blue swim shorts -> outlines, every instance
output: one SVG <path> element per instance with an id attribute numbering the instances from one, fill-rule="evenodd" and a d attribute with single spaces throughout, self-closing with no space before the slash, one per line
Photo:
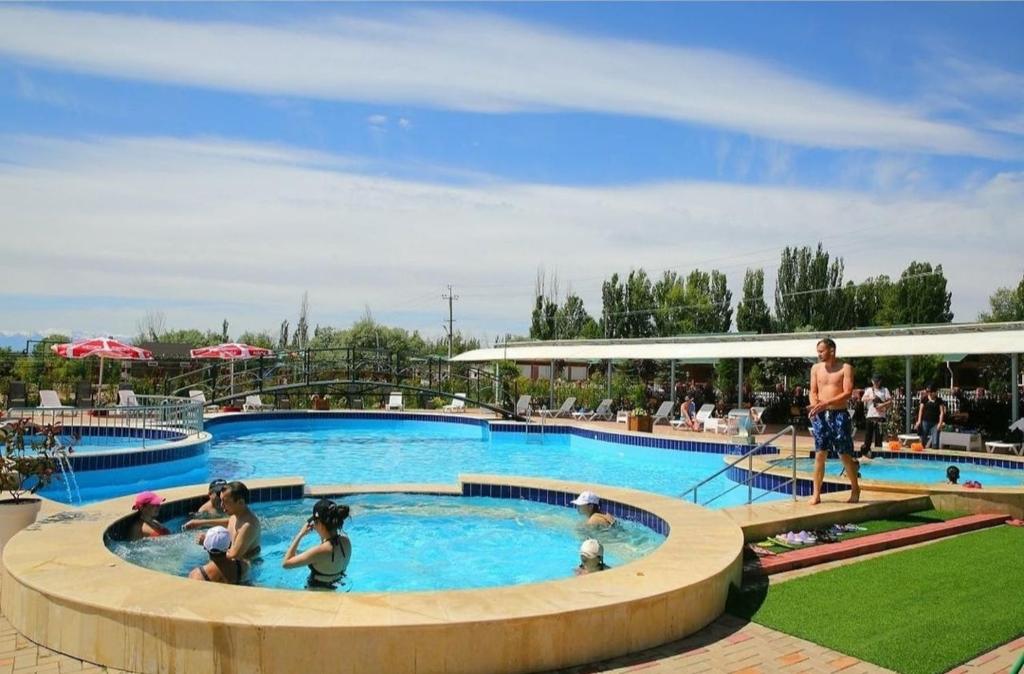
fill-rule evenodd
<path id="1" fill-rule="evenodd" d="M 814 438 L 816 451 L 833 451 L 840 455 L 845 454 L 853 455 L 854 449 L 851 418 L 849 412 L 845 410 L 826 410 L 811 418 L 811 432 Z"/>

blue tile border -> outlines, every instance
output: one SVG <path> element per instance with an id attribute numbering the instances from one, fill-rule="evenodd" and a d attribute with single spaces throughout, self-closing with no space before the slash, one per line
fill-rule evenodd
<path id="1" fill-rule="evenodd" d="M 107 453 L 72 453 L 68 458 L 75 473 L 101 470 L 132 467 L 174 461 L 196 457 L 205 454 L 208 443 L 204 441 L 185 443 L 177 446 L 154 449 L 141 448 L 132 450 Z"/>
<path id="2" fill-rule="evenodd" d="M 916 452 L 908 450 L 893 451 L 887 450 L 875 450 L 872 457 L 876 460 L 907 459 L 929 461 L 951 464 L 968 464 L 986 467 L 993 467 L 1024 471 L 1024 461 L 1000 458 L 994 455 L 977 455 L 973 454 L 953 455 L 934 454 L 927 452 Z M 813 450 L 808 450 L 808 458 L 813 458 L 815 453 Z"/>

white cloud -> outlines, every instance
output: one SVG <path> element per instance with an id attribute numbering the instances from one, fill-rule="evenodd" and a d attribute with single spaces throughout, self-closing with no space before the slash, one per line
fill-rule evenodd
<path id="1" fill-rule="evenodd" d="M 389 12 L 390 21 L 340 16 L 314 24 L 271 27 L 225 22 L 187 22 L 115 14 L 5 6 L 0 9 L 0 52 L 25 62 L 92 74 L 265 94 L 417 105 L 483 113 L 581 111 L 651 117 L 727 129 L 805 146 L 833 148 L 859 148 L 990 157 L 1019 157 L 1024 150 L 963 126 L 929 119 L 912 108 L 803 78 L 771 64 L 717 50 L 671 46 L 576 34 L 488 15 L 453 12 Z"/>
<path id="2" fill-rule="evenodd" d="M 535 269 L 543 263 L 579 292 L 593 312 L 599 310 L 600 282 L 614 271 L 715 268 L 725 271 L 737 296 L 746 266 L 764 266 L 771 279 L 782 246 L 824 243 L 835 254 L 845 256 L 849 279 L 898 273 L 913 259 L 944 264 L 959 320 L 973 319 L 995 287 L 1015 284 L 1021 276 L 1020 252 L 1024 239 L 1024 173 L 1005 173 L 969 189 L 926 195 L 904 192 L 880 196 L 862 192 L 688 182 L 586 188 L 489 182 L 457 187 L 363 175 L 358 161 L 272 147 L 231 142 L 99 138 L 86 142 L 5 138 L 14 158 L 0 167 L 0 219 L 11 234 L 5 238 L 4 292 L 18 296 L 83 296 L 81 310 L 50 309 L 43 298 L 32 311 L 6 311 L 0 318 L 0 329 L 21 331 L 58 322 L 84 332 L 133 332 L 143 306 L 165 311 L 170 326 L 216 327 L 227 316 L 234 331 L 270 328 L 295 313 L 302 293 L 309 290 L 315 323 L 347 324 L 369 304 L 379 318 L 436 335 L 446 308 L 439 298 L 442 285 L 451 282 L 462 297 L 456 308 L 460 329 L 475 333 L 523 332 L 528 321 Z"/>
<path id="3" fill-rule="evenodd" d="M 398 121 L 398 126 L 403 129 L 409 129 L 412 125 L 411 120 L 402 116 Z"/>
<path id="4" fill-rule="evenodd" d="M 386 115 L 378 114 L 374 114 L 367 118 L 368 123 L 372 126 L 376 126 L 378 127 L 386 125 L 388 121 L 388 117 Z"/>

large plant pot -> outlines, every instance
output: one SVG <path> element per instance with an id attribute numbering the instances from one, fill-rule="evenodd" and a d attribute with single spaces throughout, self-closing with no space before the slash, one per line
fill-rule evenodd
<path id="1" fill-rule="evenodd" d="M 33 498 L 23 499 L 18 501 L 10 500 L 0 500 L 0 554 L 11 537 L 34 522 L 40 510 L 42 502 L 40 499 Z"/>
<path id="2" fill-rule="evenodd" d="M 630 415 L 628 419 L 628 430 L 632 431 L 649 432 L 653 432 L 653 417 L 649 416 L 650 415 L 640 416 Z"/>

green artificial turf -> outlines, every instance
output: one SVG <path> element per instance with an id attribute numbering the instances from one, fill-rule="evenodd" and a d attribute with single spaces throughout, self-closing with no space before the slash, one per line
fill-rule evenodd
<path id="1" fill-rule="evenodd" d="M 874 558 L 772 585 L 761 584 L 730 595 L 727 612 L 889 669 L 908 674 L 944 672 L 1021 634 L 1024 624 L 1024 528 L 999 526 L 904 551 Z"/>
<path id="2" fill-rule="evenodd" d="M 866 530 L 843 533 L 838 540 L 846 540 L 924 524 L 946 521 L 966 515 L 968 513 L 952 511 L 943 511 L 931 509 L 884 519 L 863 521 L 856 524 Z M 773 552 L 783 553 L 793 549 L 777 545 L 761 545 Z M 813 546 L 800 546 L 801 549 Z"/>

